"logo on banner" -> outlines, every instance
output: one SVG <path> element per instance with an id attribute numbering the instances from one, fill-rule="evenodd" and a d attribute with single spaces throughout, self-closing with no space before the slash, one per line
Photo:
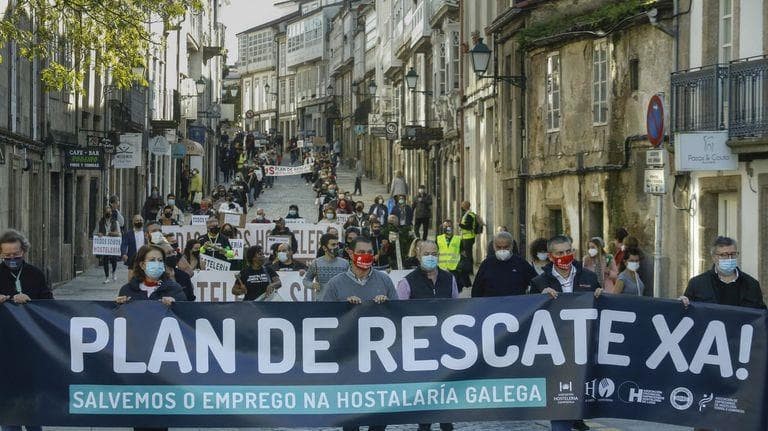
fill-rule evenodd
<path id="1" fill-rule="evenodd" d="M 574 386 L 571 381 L 565 382 L 560 381 L 558 386 L 559 390 L 557 394 L 552 399 L 558 404 L 575 404 L 578 400 L 578 396 L 574 392 Z"/>
<path id="2" fill-rule="evenodd" d="M 678 410 L 686 410 L 690 408 L 693 404 L 694 400 L 693 393 L 688 389 L 684 387 L 679 387 L 670 392 L 670 402 L 673 407 Z"/>
<path id="3" fill-rule="evenodd" d="M 612 398 L 615 392 L 615 385 L 612 379 L 608 378 L 604 378 L 600 379 L 595 379 L 585 382 L 585 402 L 604 401 L 613 401 Z"/>
<path id="4" fill-rule="evenodd" d="M 637 403 L 651 405 L 655 405 L 664 401 L 664 396 L 661 391 L 649 389 L 641 388 L 634 382 L 624 382 L 619 386 L 618 396 L 620 400 L 626 403 Z"/>
<path id="5" fill-rule="evenodd" d="M 699 412 L 701 412 L 714 400 L 714 396 L 713 393 L 709 393 L 711 394 L 706 395 L 698 402 L 699 408 Z"/>

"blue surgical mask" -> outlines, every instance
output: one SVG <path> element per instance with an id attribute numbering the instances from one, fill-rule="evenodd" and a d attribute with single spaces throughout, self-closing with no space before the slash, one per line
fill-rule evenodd
<path id="1" fill-rule="evenodd" d="M 730 258 L 728 259 L 719 259 L 718 263 L 718 267 L 721 273 L 726 274 L 732 274 L 736 269 L 738 264 L 738 260 L 734 258 Z"/>
<path id="2" fill-rule="evenodd" d="M 424 270 L 431 271 L 435 269 L 438 265 L 438 256 L 428 255 L 426 255 L 421 257 L 421 266 Z"/>
<path id="3" fill-rule="evenodd" d="M 164 262 L 151 261 L 146 263 L 145 272 L 147 276 L 153 279 L 160 279 L 165 271 L 165 266 Z"/>
<path id="4" fill-rule="evenodd" d="M 277 255 L 279 261 L 285 263 L 288 259 L 288 253 L 286 252 L 278 252 Z"/>
<path id="5" fill-rule="evenodd" d="M 16 270 L 20 268 L 23 263 L 23 257 L 17 257 L 13 258 L 9 258 L 3 259 L 3 263 L 10 269 L 12 270 Z"/>
<path id="6" fill-rule="evenodd" d="M 298 213 L 297 212 L 296 210 L 289 210 L 288 213 L 289 215 L 294 216 Z"/>

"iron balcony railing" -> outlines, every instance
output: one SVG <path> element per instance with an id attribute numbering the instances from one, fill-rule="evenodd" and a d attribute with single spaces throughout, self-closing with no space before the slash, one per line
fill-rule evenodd
<path id="1" fill-rule="evenodd" d="M 768 56 L 731 61 L 728 65 L 720 64 L 673 73 L 671 77 L 672 103 L 671 127 L 673 132 L 728 130 L 730 138 L 764 137 L 768 135 Z"/>
<path id="2" fill-rule="evenodd" d="M 758 58 L 750 58 L 732 62 L 729 66 L 729 98 L 728 102 L 729 118 L 729 136 L 738 138 L 747 137 L 758 137 L 768 135 L 768 57 L 763 56 Z"/>
<path id="3" fill-rule="evenodd" d="M 726 103 L 725 105 L 727 86 L 727 66 L 719 64 L 700 68 L 676 72 L 671 75 L 672 97 L 672 104 L 671 127 L 674 132 L 683 132 L 717 130 L 724 130 L 727 126 Z"/>

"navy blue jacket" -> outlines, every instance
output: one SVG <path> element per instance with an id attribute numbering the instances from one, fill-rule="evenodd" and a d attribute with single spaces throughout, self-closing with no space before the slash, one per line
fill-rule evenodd
<path id="1" fill-rule="evenodd" d="M 573 265 L 577 272 L 576 272 L 573 283 L 573 292 L 581 292 L 594 291 L 600 287 L 597 276 L 594 272 L 583 268 L 580 262 L 574 260 Z M 553 264 L 551 262 L 543 268 L 543 273 L 533 279 L 531 285 L 531 293 L 540 293 L 547 288 L 551 288 L 558 292 L 562 292 L 562 288 L 558 279 L 552 275 Z"/>
<path id="2" fill-rule="evenodd" d="M 525 294 L 532 280 L 536 277 L 536 273 L 533 267 L 519 256 L 513 255 L 506 261 L 502 261 L 491 255 L 486 258 L 481 264 L 475 277 L 472 287 L 471 296 L 476 297 L 504 296 L 521 295 Z"/>
<path id="3" fill-rule="evenodd" d="M 123 234 L 121 245 L 121 254 L 129 257 L 125 263 L 126 266 L 131 267 L 135 258 L 137 251 L 136 242 L 133 227 Z"/>
<path id="4" fill-rule="evenodd" d="M 187 297 L 182 288 L 177 282 L 167 278 L 160 280 L 160 285 L 148 298 L 146 292 L 140 289 L 140 281 L 138 277 L 133 277 L 129 282 L 121 287 L 118 296 L 127 296 L 132 300 L 159 300 L 165 297 L 172 297 L 177 301 L 186 301 Z"/>

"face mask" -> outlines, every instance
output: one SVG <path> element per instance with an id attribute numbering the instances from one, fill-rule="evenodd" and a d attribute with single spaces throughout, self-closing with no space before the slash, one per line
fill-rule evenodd
<path id="1" fill-rule="evenodd" d="M 541 261 L 546 261 L 548 258 L 548 253 L 544 252 L 538 252 L 536 255 L 538 260 Z"/>
<path id="2" fill-rule="evenodd" d="M 293 216 L 297 215 L 297 211 L 295 210 L 290 210 L 288 211 L 289 215 Z"/>
<path id="3" fill-rule="evenodd" d="M 265 215 L 263 214 L 257 214 L 257 217 L 256 218 L 260 220 L 264 220 L 265 219 Z"/>
<path id="4" fill-rule="evenodd" d="M 218 226 L 213 226 L 208 229 L 210 233 L 215 235 L 219 233 L 220 229 L 220 227 Z"/>
<path id="5" fill-rule="evenodd" d="M 371 268 L 372 264 L 373 264 L 374 258 L 373 254 L 367 254 L 369 253 L 361 254 L 353 253 L 353 261 L 356 266 L 361 269 L 367 269 Z"/>
<path id="6" fill-rule="evenodd" d="M 165 271 L 165 264 L 162 262 L 151 261 L 146 263 L 145 272 L 148 277 L 154 279 L 159 279 Z"/>
<path id="7" fill-rule="evenodd" d="M 425 193 L 425 189 L 421 188 L 419 189 L 419 193 L 423 194 Z"/>
<path id="8" fill-rule="evenodd" d="M 598 250 L 593 248 L 589 248 L 588 251 L 589 256 L 593 257 L 597 256 L 598 252 Z"/>
<path id="9" fill-rule="evenodd" d="M 167 218 L 172 218 L 172 212 L 166 212 L 165 211 L 164 216 Z"/>
<path id="10" fill-rule="evenodd" d="M 159 244 L 163 242 L 164 241 L 164 237 L 161 231 L 157 231 L 152 233 L 151 233 L 150 237 L 153 244 Z"/>
<path id="11" fill-rule="evenodd" d="M 154 198 L 158 198 L 159 196 L 159 192 L 152 192 L 151 195 Z"/>
<path id="12" fill-rule="evenodd" d="M 222 231 L 222 233 L 224 236 L 231 237 L 233 234 L 233 232 L 229 230 L 224 230 L 226 231 Z"/>
<path id="13" fill-rule="evenodd" d="M 438 263 L 438 257 L 436 256 L 430 255 L 426 255 L 421 257 L 421 266 L 424 270 L 431 271 L 435 269 L 437 267 Z"/>
<path id="14" fill-rule="evenodd" d="M 381 233 L 381 229 L 374 229 L 373 228 L 372 233 L 377 236 Z"/>
<path id="15" fill-rule="evenodd" d="M 496 258 L 501 261 L 507 261 L 511 256 L 511 252 L 508 250 L 496 250 L 495 253 Z"/>
<path id="16" fill-rule="evenodd" d="M 731 259 L 718 259 L 718 267 L 720 271 L 724 274 L 731 274 L 735 271 L 738 263 L 736 258 Z"/>
<path id="17" fill-rule="evenodd" d="M 168 205 L 172 205 L 171 206 L 175 205 L 175 199 L 169 199 L 168 201 Z"/>
<path id="18" fill-rule="evenodd" d="M 574 258 L 574 254 L 564 256 L 560 257 L 553 257 L 554 263 L 559 269 L 565 270 L 569 270 L 571 268 Z"/>
<path id="19" fill-rule="evenodd" d="M 445 228 L 444 230 L 447 235 L 451 235 L 453 231 L 452 228 Z"/>
<path id="20" fill-rule="evenodd" d="M 10 269 L 12 270 L 16 270 L 20 268 L 23 262 L 23 257 L 17 257 L 13 258 L 9 258 L 3 259 L 3 263 Z"/>
<path id="21" fill-rule="evenodd" d="M 286 252 L 278 252 L 277 255 L 279 261 L 283 263 L 285 263 L 288 259 L 288 253 Z"/>
<path id="22" fill-rule="evenodd" d="M 107 219 L 111 218 L 111 213 L 105 213 L 104 216 L 105 219 Z"/>
<path id="23" fill-rule="evenodd" d="M 376 200 L 377 205 L 378 204 L 382 204 L 382 200 Z"/>
<path id="24" fill-rule="evenodd" d="M 134 222 L 133 225 L 136 228 L 142 228 L 143 226 L 143 222 Z"/>
<path id="25" fill-rule="evenodd" d="M 332 220 L 334 218 L 334 214 L 332 213 L 328 213 L 327 212 L 326 217 L 328 220 Z"/>
<path id="26" fill-rule="evenodd" d="M 405 200 L 401 199 L 400 198 L 399 203 L 400 205 L 404 205 L 405 204 Z"/>
<path id="27" fill-rule="evenodd" d="M 358 213 L 362 213 L 363 212 L 363 208 L 361 207 L 357 207 L 356 210 Z"/>
<path id="28" fill-rule="evenodd" d="M 179 260 L 179 256 L 177 255 L 170 255 L 172 256 L 167 256 L 165 259 L 165 263 L 167 267 L 171 268 L 175 268 L 177 265 Z"/>
<path id="29" fill-rule="evenodd" d="M 199 256 L 200 252 L 199 250 L 194 250 L 193 252 L 192 250 L 192 255 L 195 256 Z"/>
<path id="30" fill-rule="evenodd" d="M 635 272 L 639 269 L 640 265 L 640 263 L 638 262 L 628 262 L 626 267 L 627 267 L 628 270 Z"/>

